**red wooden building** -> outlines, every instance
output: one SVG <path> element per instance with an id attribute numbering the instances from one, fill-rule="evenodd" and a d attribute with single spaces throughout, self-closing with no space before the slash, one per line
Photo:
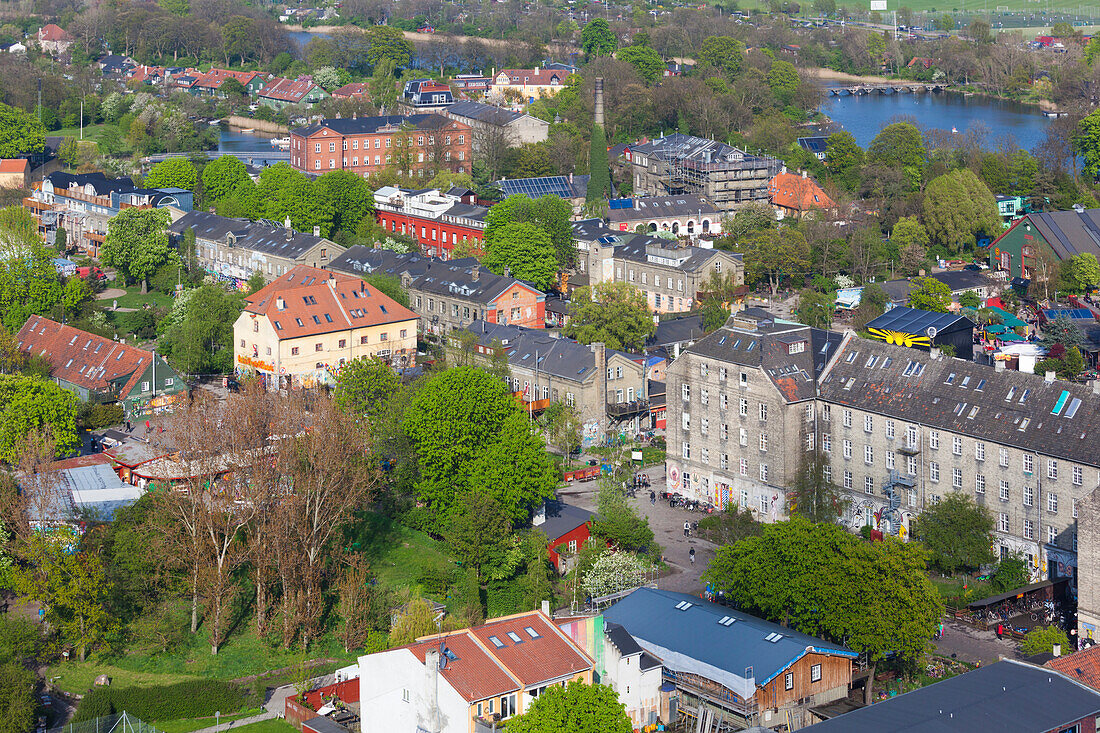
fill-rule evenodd
<path id="1" fill-rule="evenodd" d="M 593 512 L 554 500 L 546 502 L 536 513 L 532 521 L 533 526 L 545 533 L 548 538 L 548 552 L 550 561 L 561 574 L 567 571 L 570 560 L 590 537 L 590 522 L 594 516 Z"/>

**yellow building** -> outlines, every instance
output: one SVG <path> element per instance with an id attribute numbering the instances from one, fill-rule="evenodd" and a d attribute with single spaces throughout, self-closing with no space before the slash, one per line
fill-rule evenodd
<path id="1" fill-rule="evenodd" d="M 507 91 L 513 91 L 519 94 L 523 99 L 555 96 L 565 85 L 565 81 L 570 72 L 559 69 L 549 69 L 536 67 L 532 69 L 503 69 L 494 76 L 490 86 L 489 95 L 495 98 L 502 98 Z"/>
<path id="2" fill-rule="evenodd" d="M 332 383 L 343 365 L 355 359 L 377 355 L 398 369 L 415 366 L 417 315 L 360 279 L 300 264 L 246 299 L 247 304 L 234 325 L 234 353 L 237 374 L 259 374 L 272 388 L 305 387 Z"/>

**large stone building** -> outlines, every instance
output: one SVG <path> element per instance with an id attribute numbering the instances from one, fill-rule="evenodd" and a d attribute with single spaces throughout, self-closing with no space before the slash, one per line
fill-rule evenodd
<path id="1" fill-rule="evenodd" d="M 613 201 L 608 218 L 611 229 L 633 232 L 640 226 L 647 233 L 664 232 L 694 238 L 702 237 L 709 238 L 721 233 L 721 219 L 723 215 L 715 206 L 701 196 L 689 194 L 680 194 L 627 199 L 628 206 L 620 206 L 618 201 Z"/>
<path id="2" fill-rule="evenodd" d="M 501 354 L 507 359 L 512 389 L 522 400 L 524 407 L 534 412 L 544 410 L 553 402 L 562 402 L 577 409 L 583 428 L 583 442 L 586 447 L 603 443 L 607 437 L 621 433 L 631 435 L 650 426 L 646 423 L 649 413 L 647 368 L 650 357 L 605 348 L 604 344 L 583 345 L 570 339 L 554 337 L 545 331 L 477 321 L 465 330 L 474 336 L 470 343 L 464 342 L 460 332 L 452 332 L 449 345 L 459 360 L 469 359 L 487 366 Z"/>
<path id="3" fill-rule="evenodd" d="M 750 329 L 736 317 L 723 328 L 690 346 L 668 370 L 669 487 L 723 506 L 730 501 L 756 509 L 766 520 L 783 517 L 785 488 L 792 484 L 804 456 L 813 453 L 824 459 L 824 477 L 852 499 L 841 521 L 855 531 L 866 525 L 905 537 L 918 513 L 951 492 L 965 492 L 990 510 L 995 520 L 995 547 L 1000 558 L 1019 552 L 1035 577 L 1075 577 L 1078 503 L 1100 483 L 1100 458 L 1091 443 L 1100 432 L 1100 397 L 1086 386 L 1062 382 L 1053 378 L 1000 369 L 846 334 L 838 346 L 836 334 L 828 333 L 828 343 L 810 328 L 761 320 Z"/>
<path id="4" fill-rule="evenodd" d="M 330 170 L 350 170 L 365 177 L 389 167 L 395 167 L 399 173 L 429 177 L 442 170 L 469 174 L 472 165 L 471 148 L 472 140 L 469 126 L 436 114 L 417 114 L 407 116 L 393 115 L 370 117 L 325 119 L 307 127 L 292 129 L 290 135 L 290 164 L 298 170 L 317 175 Z"/>
<path id="5" fill-rule="evenodd" d="M 592 285 L 603 282 L 625 282 L 637 288 L 645 295 L 651 309 L 659 313 L 690 311 L 694 306 L 699 293 L 705 291 L 712 276 L 731 279 L 736 286 L 744 287 L 744 263 L 739 253 L 694 246 L 679 241 L 621 232 L 608 235 L 600 234 L 595 241 L 585 241 L 581 253 L 587 263 L 581 269 L 587 273 L 588 283 Z M 575 228 L 574 239 L 584 235 L 585 227 Z"/>
<path id="6" fill-rule="evenodd" d="M 169 227 L 169 235 L 178 246 L 186 230 L 191 229 L 195 236 L 195 257 L 197 264 L 220 280 L 242 289 L 253 274 L 260 273 L 268 282 L 285 274 L 300 264 L 322 269 L 344 251 L 344 247 L 320 236 L 317 227 L 312 234 L 296 232 L 286 221 L 283 227 L 275 227 L 270 224 L 224 217 L 200 211 L 183 212 L 174 208 L 169 210 L 173 220 Z"/>
<path id="7" fill-rule="evenodd" d="M 549 123 L 545 121 L 524 113 L 474 101 L 462 101 L 449 105 L 441 114 L 470 126 L 473 131 L 473 149 L 475 153 L 480 153 L 498 141 L 509 147 L 517 147 L 523 144 L 541 142 L 547 140 Z"/>
<path id="8" fill-rule="evenodd" d="M 414 367 L 416 358 L 416 315 L 361 279 L 301 265 L 246 298 L 246 305 L 234 325 L 234 355 L 238 373 L 259 375 L 271 389 L 332 384 L 340 368 L 351 360 L 376 356 L 399 368 Z"/>
<path id="9" fill-rule="evenodd" d="M 703 196 L 723 212 L 733 212 L 750 203 L 769 204 L 769 181 L 781 170 L 782 163 L 772 157 L 755 155 L 717 141 L 676 133 L 654 140 L 630 145 L 622 152 L 633 180 L 633 191 L 640 196 L 659 196 L 685 193 Z"/>

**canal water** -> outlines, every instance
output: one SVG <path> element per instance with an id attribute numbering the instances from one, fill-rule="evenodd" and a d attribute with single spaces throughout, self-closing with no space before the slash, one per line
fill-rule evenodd
<path id="1" fill-rule="evenodd" d="M 900 118 L 912 118 L 921 127 L 948 130 L 954 128 L 962 135 L 978 122 L 984 124 L 988 131 L 985 146 L 993 150 L 1004 141 L 1010 141 L 1017 147 L 1031 151 L 1040 143 L 1051 120 L 1043 115 L 1038 108 L 976 95 L 969 97 L 952 92 L 883 95 L 876 92 L 868 95 L 826 96 L 820 110 L 841 127 L 851 133 L 862 147 L 866 148 L 882 128 Z"/>
<path id="2" fill-rule="evenodd" d="M 253 153 L 242 158 L 243 162 L 260 167 L 287 161 L 286 153 L 273 148 L 270 142 L 274 135 L 259 132 L 247 133 L 235 128 L 230 127 L 223 123 L 220 127 L 219 152 L 236 154 L 245 153 Z M 271 154 L 282 152 L 281 157 L 271 157 Z"/>

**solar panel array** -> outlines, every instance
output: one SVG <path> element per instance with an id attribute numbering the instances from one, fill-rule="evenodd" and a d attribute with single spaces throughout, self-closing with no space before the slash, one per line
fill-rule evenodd
<path id="1" fill-rule="evenodd" d="M 1071 307 L 1066 309 L 1044 309 L 1043 314 L 1049 319 L 1059 318 L 1060 317 L 1072 320 L 1094 320 L 1094 315 L 1089 309 L 1083 308 L 1072 309 Z"/>
<path id="2" fill-rule="evenodd" d="M 524 194 L 533 198 L 548 195 L 555 195 L 565 198 L 572 198 L 572 187 L 567 177 L 563 176 L 552 176 L 548 177 L 506 180 L 499 181 L 498 184 L 505 196 Z"/>

